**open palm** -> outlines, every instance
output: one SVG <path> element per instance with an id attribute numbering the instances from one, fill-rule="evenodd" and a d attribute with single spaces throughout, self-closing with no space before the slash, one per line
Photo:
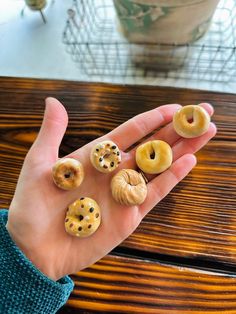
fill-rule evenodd
<path id="1" fill-rule="evenodd" d="M 143 218 L 162 198 L 166 196 L 177 183 L 185 177 L 194 166 L 196 162 L 193 154 L 208 142 L 210 138 L 214 136 L 216 131 L 214 124 L 210 125 L 209 131 L 202 136 L 194 139 L 183 139 L 178 136 L 173 129 L 171 121 L 174 113 L 179 109 L 180 105 L 165 105 L 139 115 L 128 121 L 106 135 L 88 144 L 68 156 L 79 159 L 85 170 L 85 178 L 81 186 L 72 191 L 62 191 L 54 185 L 51 175 L 52 166 L 58 159 L 59 146 L 65 132 L 68 121 L 67 114 L 64 108 L 56 99 L 48 98 L 42 127 L 36 140 L 27 155 L 19 178 L 15 194 L 9 209 L 9 217 L 7 228 L 13 239 L 31 261 L 44 273 L 52 279 L 57 280 L 65 275 L 78 271 L 92 264 L 105 255 L 126 238 L 135 230 Z M 122 206 L 116 203 L 112 197 L 110 189 L 110 181 L 116 171 L 110 174 L 104 174 L 99 172 L 91 165 L 89 157 L 91 149 L 95 143 L 108 139 L 116 143 L 122 152 L 122 161 L 118 169 L 127 168 L 136 168 L 134 155 L 135 149 L 126 152 L 130 146 L 160 127 L 164 126 L 149 138 L 164 140 L 172 146 L 173 154 L 173 165 L 167 170 L 158 176 L 151 176 L 148 185 L 148 194 L 144 203 L 139 206 Z M 65 233 L 64 223 L 67 206 L 80 197 L 89 197 L 94 199 L 99 205 L 101 209 L 101 225 L 93 235 L 87 238 L 77 238 Z M 201 104 L 211 116 L 214 109 L 208 104 Z"/>

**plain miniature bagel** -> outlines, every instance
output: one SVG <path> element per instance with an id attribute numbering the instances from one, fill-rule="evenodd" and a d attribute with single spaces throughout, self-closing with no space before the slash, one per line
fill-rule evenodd
<path id="1" fill-rule="evenodd" d="M 96 201 L 90 198 L 86 197 L 82 197 L 71 204 L 68 209 L 65 220 L 65 228 L 66 232 L 73 236 L 80 237 L 87 237 L 93 234 L 98 228 L 101 222 L 101 214 L 100 209 Z"/>
<path id="2" fill-rule="evenodd" d="M 117 168 L 121 161 L 121 155 L 120 151 L 118 147 L 114 142 L 108 140 L 99 143 L 94 146 L 91 151 L 90 158 L 92 165 L 99 171 L 104 173 L 108 173 L 111 172 Z"/>
<path id="3" fill-rule="evenodd" d="M 144 179 L 142 175 L 136 171 L 132 169 L 122 169 L 113 177 L 111 183 L 111 187 L 112 195 L 115 200 L 122 205 L 138 205 L 143 203 L 147 195 L 147 187 Z"/>
<path id="4" fill-rule="evenodd" d="M 173 121 L 173 125 L 176 132 L 176 133 L 185 138 L 192 138 L 197 137 L 203 134 L 208 130 L 210 122 L 210 117 L 206 110 L 200 106 L 194 105 L 189 105 L 183 107 L 174 114 Z"/>
<path id="5" fill-rule="evenodd" d="M 71 158 L 62 158 L 64 159 L 59 159 L 54 165 L 52 169 L 52 174 L 54 183 L 60 188 L 66 190 L 71 190 L 77 188 L 82 182 L 84 178 L 84 170 L 82 165 L 78 160 Z"/>
<path id="6" fill-rule="evenodd" d="M 150 141 L 143 144 L 138 147 L 136 151 L 136 162 L 139 168 L 144 172 L 148 174 L 157 174 L 162 172 L 169 168 L 172 162 L 172 150 L 170 146 L 166 142 L 159 140 L 153 140 L 155 141 Z"/>

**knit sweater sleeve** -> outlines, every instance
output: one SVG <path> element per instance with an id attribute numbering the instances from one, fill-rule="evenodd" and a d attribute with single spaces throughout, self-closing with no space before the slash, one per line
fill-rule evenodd
<path id="1" fill-rule="evenodd" d="M 73 281 L 67 276 L 64 277 L 57 281 L 53 281 L 37 269 L 16 245 L 11 238 L 6 228 L 6 225 L 8 217 L 8 210 L 0 210 L 0 313 L 9 314 L 34 314 L 38 313 L 49 314 L 56 313 L 59 308 L 65 304 L 74 286 Z"/>

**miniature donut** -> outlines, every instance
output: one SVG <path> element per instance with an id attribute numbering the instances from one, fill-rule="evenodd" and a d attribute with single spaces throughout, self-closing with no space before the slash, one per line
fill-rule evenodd
<path id="1" fill-rule="evenodd" d="M 113 177 L 111 183 L 111 187 L 112 195 L 115 200 L 122 205 L 139 205 L 143 203 L 147 195 L 147 187 L 144 179 L 142 174 L 132 169 L 122 169 Z"/>
<path id="2" fill-rule="evenodd" d="M 78 160 L 71 158 L 62 158 L 57 161 L 54 165 L 52 169 L 52 175 L 54 183 L 60 188 L 66 190 L 71 190 L 77 188 L 82 182 L 84 178 L 84 171 L 83 166 Z"/>
<path id="3" fill-rule="evenodd" d="M 113 142 L 109 140 L 106 140 L 95 145 L 92 150 L 90 155 L 90 159 L 93 166 L 99 171 L 105 173 L 107 173 L 111 172 L 117 168 L 121 161 L 121 153 L 117 145 Z"/>
<path id="4" fill-rule="evenodd" d="M 173 125 L 175 130 L 177 134 L 185 138 L 192 138 L 197 137 L 204 134 L 208 130 L 210 122 L 210 117 L 206 110 L 200 106 L 196 105 L 189 105 L 183 107 L 174 114 L 173 121 Z"/>
<path id="5" fill-rule="evenodd" d="M 159 140 L 154 140 L 145 143 L 139 146 L 136 151 L 136 162 L 138 166 L 144 173 L 151 174 L 157 174 L 162 172 L 169 168 L 172 162 L 172 150 L 170 146 L 166 142 Z"/>
<path id="6" fill-rule="evenodd" d="M 98 228 L 101 222 L 101 214 L 100 209 L 96 201 L 90 198 L 86 197 L 81 197 L 81 198 L 72 203 L 68 208 L 65 219 L 65 229 L 67 233 L 74 236 L 83 238 L 92 235 Z"/>

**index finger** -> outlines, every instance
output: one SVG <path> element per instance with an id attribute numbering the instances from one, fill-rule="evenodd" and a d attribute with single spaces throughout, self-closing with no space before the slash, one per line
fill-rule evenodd
<path id="1" fill-rule="evenodd" d="M 171 105 L 166 105 L 158 107 L 152 110 L 145 112 L 134 117 L 124 123 L 106 135 L 106 137 L 110 139 L 118 145 L 121 150 L 125 150 L 138 141 L 159 127 L 164 125 L 172 121 L 174 113 L 182 107 L 177 104 L 169 104 Z"/>

